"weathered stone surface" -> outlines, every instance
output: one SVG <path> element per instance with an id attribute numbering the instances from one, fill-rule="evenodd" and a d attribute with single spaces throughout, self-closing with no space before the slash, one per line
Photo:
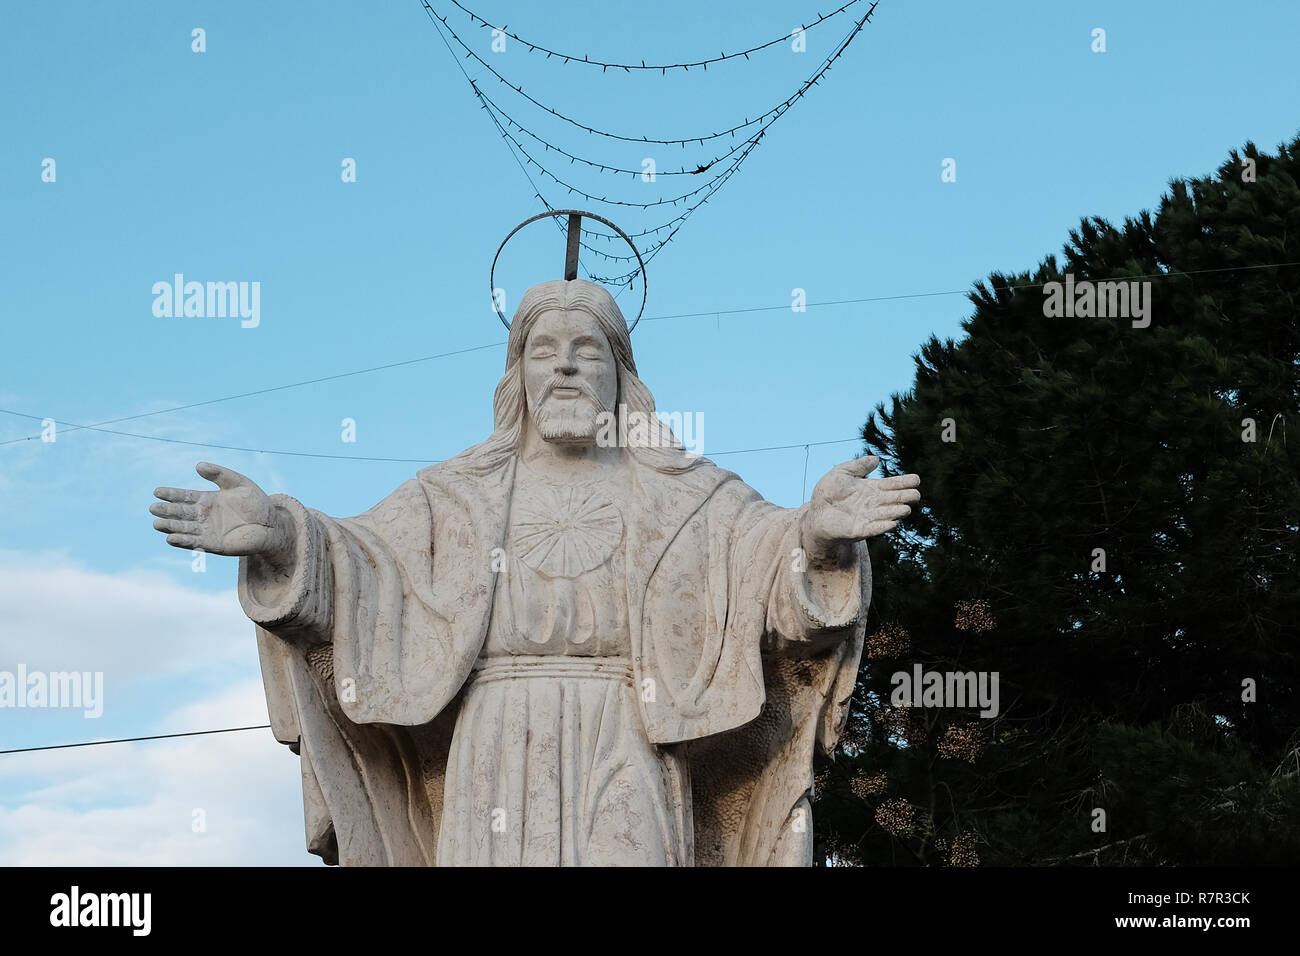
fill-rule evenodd
<path id="1" fill-rule="evenodd" d="M 308 849 L 328 862 L 349 865 L 807 865 L 812 855 L 811 766 L 814 750 L 834 748 L 856 676 L 871 585 L 864 539 L 890 529 L 919 498 L 916 476 L 868 480 L 874 459 L 851 461 L 828 472 L 801 509 L 772 506 L 734 475 L 689 452 L 655 418 L 652 394 L 637 376 L 624 318 L 605 289 L 583 280 L 559 280 L 529 289 L 511 326 L 505 373 L 495 392 L 495 431 L 486 441 L 421 472 L 363 515 L 334 519 L 283 495 L 267 496 L 250 479 L 217 465 L 197 466 L 218 491 L 158 488 L 154 523 L 174 546 L 240 557 L 239 600 L 256 629 L 273 732 L 301 756 Z M 635 415 L 652 422 L 650 429 L 607 428 Z"/>

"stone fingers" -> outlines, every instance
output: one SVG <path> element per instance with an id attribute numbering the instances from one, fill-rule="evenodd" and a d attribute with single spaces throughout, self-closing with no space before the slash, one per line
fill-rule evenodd
<path id="1" fill-rule="evenodd" d="M 919 488 L 920 483 L 920 476 L 915 474 L 905 474 L 878 479 L 876 486 L 880 491 L 890 491 Z"/>
<path id="2" fill-rule="evenodd" d="M 196 467 L 196 471 L 199 475 L 216 484 L 223 490 L 227 490 L 253 484 L 246 476 L 222 466 L 207 462 L 199 462 Z"/>
<path id="3" fill-rule="evenodd" d="M 869 455 L 864 457 L 845 462 L 835 467 L 836 470 L 856 478 L 864 478 L 873 471 L 879 465 L 879 458 L 873 455 Z"/>
<path id="4" fill-rule="evenodd" d="M 871 509 L 868 513 L 871 518 L 878 519 L 898 520 L 911 514 L 911 506 L 904 504 L 898 505 L 879 505 Z"/>
<path id="5" fill-rule="evenodd" d="M 149 509 L 150 513 L 160 518 L 167 518 L 189 520 L 196 520 L 201 518 L 201 508 L 199 504 L 177 503 L 169 501 L 161 501 L 152 503 Z"/>
<path id="6" fill-rule="evenodd" d="M 155 497 L 171 503 L 196 503 L 202 500 L 202 496 L 210 493 L 195 490 L 166 487 L 157 487 L 154 492 Z"/>
<path id="7" fill-rule="evenodd" d="M 875 536 L 894 529 L 899 520 L 911 514 L 911 505 L 882 501 L 877 497 L 863 503 L 857 513 L 852 536 L 858 539 Z"/>
<path id="8" fill-rule="evenodd" d="M 196 521 L 167 518 L 160 518 L 154 521 L 154 528 L 161 532 L 172 534 L 182 534 L 196 536 L 200 533 L 200 524 Z"/>
<path id="9" fill-rule="evenodd" d="M 885 491 L 876 495 L 877 504 L 911 504 L 921 501 L 921 493 L 916 488 L 904 490 Z"/>
<path id="10" fill-rule="evenodd" d="M 895 529 L 897 521 L 875 521 L 867 524 L 862 530 L 863 531 L 862 538 L 874 537 L 886 533 Z"/>
<path id="11" fill-rule="evenodd" d="M 860 511 L 876 508 L 885 508 L 901 506 L 909 506 L 920 501 L 921 497 L 919 490 L 912 488 L 902 488 L 895 490 L 882 490 L 877 486 L 867 485 L 858 492 L 856 504 Z"/>

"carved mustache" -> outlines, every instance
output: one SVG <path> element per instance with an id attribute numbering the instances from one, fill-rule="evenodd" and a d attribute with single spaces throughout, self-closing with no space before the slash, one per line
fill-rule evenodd
<path id="1" fill-rule="evenodd" d="M 577 389 L 596 407 L 599 412 L 606 412 L 610 410 L 600 398 L 589 383 L 560 374 L 555 374 L 547 383 L 543 393 L 543 400 L 550 397 L 556 388 Z"/>

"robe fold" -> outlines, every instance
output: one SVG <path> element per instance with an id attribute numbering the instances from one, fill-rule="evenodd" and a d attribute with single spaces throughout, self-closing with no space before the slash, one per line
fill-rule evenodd
<path id="1" fill-rule="evenodd" d="M 422 471 L 369 511 L 352 518 L 331 518 L 280 494 L 272 497 L 294 520 L 297 552 L 289 575 L 278 574 L 258 557 L 240 559 L 238 596 L 255 625 L 273 733 L 301 757 L 308 848 L 328 862 L 349 865 L 432 865 L 437 863 L 445 779 L 454 730 L 467 685 L 489 632 L 495 586 L 510 568 L 502 563 L 516 468 L 514 459 L 484 470 L 473 450 Z M 784 509 L 765 501 L 735 475 L 705 460 L 680 475 L 660 472 L 628 456 L 631 491 L 626 503 L 625 587 L 637 716 L 649 745 L 671 749 L 688 771 L 687 791 L 670 811 L 684 813 L 689 837 L 686 863 L 697 865 L 808 865 L 812 859 L 811 785 L 814 748 L 832 751 L 843 725 L 858 669 L 871 586 L 870 564 L 861 542 L 845 566 L 806 568 L 799 541 L 804 508 Z"/>

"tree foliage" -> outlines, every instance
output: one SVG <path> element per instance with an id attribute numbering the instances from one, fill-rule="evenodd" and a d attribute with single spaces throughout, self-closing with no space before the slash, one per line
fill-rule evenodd
<path id="1" fill-rule="evenodd" d="M 817 844 L 827 861 L 874 864 L 1204 864 L 1300 861 L 1300 566 L 1300 186 L 1300 137 L 1270 156 L 1248 144 L 1208 177 L 1173 182 L 1157 208 L 1116 226 L 1092 217 L 1071 232 L 1062 257 L 1049 256 L 1031 272 L 992 275 L 975 286 L 961 341 L 929 339 L 919 351 L 913 388 L 878 406 L 863 427 L 863 440 L 890 473 L 920 473 L 924 506 L 898 532 L 872 542 L 876 595 L 849 730 L 835 760 L 819 767 L 817 795 Z M 972 710 L 893 707 L 890 676 L 919 662 L 927 670 L 999 673 L 999 716 L 983 720 Z M 1047 317 L 1044 285 L 1083 280 L 1150 282 L 1151 322 L 1144 328 L 1123 317 Z"/>

